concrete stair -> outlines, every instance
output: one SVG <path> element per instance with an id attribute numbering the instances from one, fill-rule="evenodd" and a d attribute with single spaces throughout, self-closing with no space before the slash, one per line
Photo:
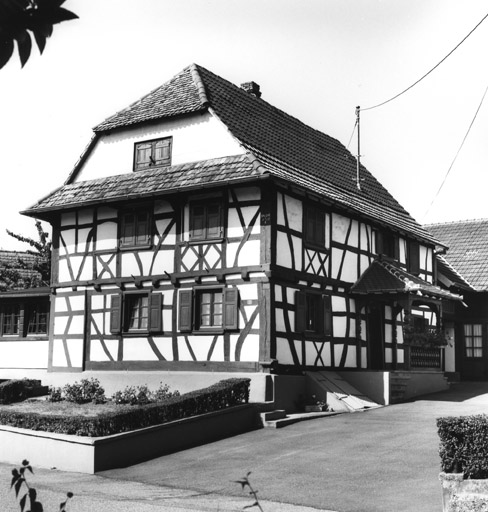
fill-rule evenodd
<path id="1" fill-rule="evenodd" d="M 339 414 L 339 412 L 328 412 L 306 413 L 300 413 L 288 414 L 283 410 L 277 410 L 260 413 L 262 424 L 264 428 L 282 428 L 292 424 L 300 422 Z"/>

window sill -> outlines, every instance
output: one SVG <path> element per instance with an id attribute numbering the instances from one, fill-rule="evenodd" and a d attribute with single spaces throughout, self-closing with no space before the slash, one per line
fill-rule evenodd
<path id="1" fill-rule="evenodd" d="M 192 240 L 182 241 L 181 240 L 180 245 L 198 245 L 210 243 L 222 243 L 227 240 L 226 239 L 225 237 L 220 237 L 218 238 L 214 238 L 202 239 Z"/>
<path id="2" fill-rule="evenodd" d="M 23 341 L 47 341 L 49 338 L 47 334 L 41 334 L 43 335 L 37 335 L 20 336 L 12 335 L 6 335 L 0 336 L 0 342 Z"/>
<path id="3" fill-rule="evenodd" d="M 329 253 L 330 251 L 330 249 L 325 246 L 318 244 L 312 244 L 314 243 L 304 241 L 304 248 L 307 249 L 320 251 L 325 253 Z"/>
<path id="4" fill-rule="evenodd" d="M 119 245 L 118 248 L 121 251 L 137 250 L 144 249 L 151 249 L 153 248 L 153 244 L 152 243 L 150 244 L 143 244 L 139 245 L 125 246 Z"/>

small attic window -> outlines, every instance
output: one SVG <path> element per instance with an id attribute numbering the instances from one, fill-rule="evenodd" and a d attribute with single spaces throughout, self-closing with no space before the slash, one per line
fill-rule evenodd
<path id="1" fill-rule="evenodd" d="M 172 136 L 164 138 L 141 142 L 135 143 L 134 150 L 134 171 L 144 170 L 152 167 L 169 166 L 171 165 L 172 142 Z"/>

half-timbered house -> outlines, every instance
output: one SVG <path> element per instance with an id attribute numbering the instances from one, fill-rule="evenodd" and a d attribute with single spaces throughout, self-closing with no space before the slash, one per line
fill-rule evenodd
<path id="1" fill-rule="evenodd" d="M 436 285 L 435 253 L 442 245 L 419 225 L 363 165 L 338 141 L 306 125 L 263 100 L 259 86 L 252 81 L 238 87 L 198 65 L 191 65 L 160 87 L 95 127 L 93 138 L 63 185 L 22 213 L 51 222 L 53 230 L 53 274 L 48 366 L 51 372 L 113 371 L 126 370 L 269 373 L 278 375 L 330 369 L 351 372 L 356 384 L 359 376 L 403 370 L 442 373 L 442 346 L 428 348 L 417 342 L 424 334 L 433 339 L 440 333 L 442 302 L 460 298 Z"/>

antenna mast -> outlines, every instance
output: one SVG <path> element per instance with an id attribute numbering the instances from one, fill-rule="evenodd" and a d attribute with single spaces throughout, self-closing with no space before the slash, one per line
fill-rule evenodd
<path id="1" fill-rule="evenodd" d="M 357 165 L 356 182 L 357 188 L 360 192 L 361 191 L 361 187 L 360 164 L 360 111 L 360 106 L 356 106 L 356 113 L 357 135 Z"/>

